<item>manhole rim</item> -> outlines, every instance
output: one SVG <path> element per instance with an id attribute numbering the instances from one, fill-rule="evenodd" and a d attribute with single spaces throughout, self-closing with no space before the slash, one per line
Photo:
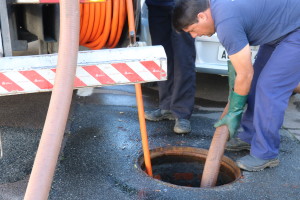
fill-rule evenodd
<path id="1" fill-rule="evenodd" d="M 142 168 L 142 164 L 144 164 L 144 158 L 143 151 L 138 157 L 135 162 L 137 166 L 138 171 L 144 176 L 148 179 L 150 179 L 158 182 L 173 188 L 196 189 L 194 190 L 205 189 L 210 189 L 208 190 L 215 189 L 229 187 L 238 182 L 242 177 L 242 172 L 235 162 L 227 156 L 223 155 L 221 162 L 221 166 L 225 164 L 230 167 L 233 173 L 237 172 L 237 176 L 236 176 L 235 180 L 229 183 L 217 186 L 210 188 L 203 188 L 199 187 L 199 188 L 195 187 L 181 186 L 163 181 L 149 176 Z M 174 149 L 178 151 L 182 151 L 180 155 L 192 156 L 201 155 L 207 156 L 208 151 L 209 150 L 200 148 L 187 146 L 169 146 L 165 147 L 159 147 L 148 150 L 150 151 L 150 156 L 151 160 L 154 158 L 161 156 L 164 156 L 179 155 L 174 152 Z"/>

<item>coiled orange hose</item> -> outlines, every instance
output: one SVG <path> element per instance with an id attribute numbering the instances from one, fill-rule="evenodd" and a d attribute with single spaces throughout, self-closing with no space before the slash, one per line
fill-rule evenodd
<path id="1" fill-rule="evenodd" d="M 87 47 L 94 50 L 104 48 L 114 48 L 119 42 L 126 18 L 126 5 L 125 0 L 107 0 L 106 2 L 100 3 L 86 3 L 80 4 L 80 21 L 81 25 L 80 34 L 80 45 Z"/>
<path id="2" fill-rule="evenodd" d="M 132 0 L 107 0 L 106 3 L 92 3 L 80 4 L 80 21 L 81 25 L 80 34 L 80 45 L 96 50 L 104 47 L 109 48 L 114 48 L 118 44 L 125 22 L 128 13 L 128 22 L 129 36 L 133 37 L 135 43 L 135 26 L 134 13 L 133 9 Z M 149 176 L 153 176 L 150 154 L 148 143 L 148 139 L 144 115 L 144 110 L 142 97 L 141 84 L 135 84 L 137 104 L 138 106 L 138 111 L 142 141 L 142 145 L 143 147 L 145 164 L 147 173 Z"/>

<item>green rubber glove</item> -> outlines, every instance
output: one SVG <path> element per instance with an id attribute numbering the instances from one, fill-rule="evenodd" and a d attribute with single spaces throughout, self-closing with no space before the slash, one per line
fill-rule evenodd
<path id="1" fill-rule="evenodd" d="M 228 69 L 228 76 L 229 92 L 229 98 L 230 96 L 231 91 L 235 90 L 234 89 L 234 85 L 236 76 L 236 74 L 235 70 L 230 60 L 227 61 Z"/>
<path id="2" fill-rule="evenodd" d="M 236 93 L 233 91 L 230 92 L 229 101 L 229 106 L 228 113 L 213 126 L 216 128 L 222 125 L 227 125 L 227 128 L 228 126 L 230 136 L 229 139 L 233 138 L 235 136 L 236 132 L 240 125 L 242 115 L 247 99 L 248 95 L 240 95 Z"/>

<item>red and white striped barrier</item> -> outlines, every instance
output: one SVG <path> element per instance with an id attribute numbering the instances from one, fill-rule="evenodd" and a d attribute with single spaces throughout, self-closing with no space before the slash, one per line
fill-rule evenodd
<path id="1" fill-rule="evenodd" d="M 74 84 L 74 88 L 91 87 L 96 87 L 110 85 L 119 85 L 139 83 L 161 81 L 166 80 L 167 76 L 167 67 L 166 56 L 163 47 L 159 46 L 153 46 L 151 47 L 136 47 L 105 50 L 87 51 L 79 52 L 78 57 L 78 65 Z M 49 91 L 53 88 L 55 77 L 55 71 L 57 60 L 57 54 L 48 54 L 50 55 L 26 56 L 8 57 L 0 58 L 0 96 Z"/>
<path id="2" fill-rule="evenodd" d="M 47 4 L 52 3 L 58 3 L 61 1 L 59 0 L 15 0 L 14 3 L 21 4 L 44 4 L 42 3 L 46 4 L 49 3 Z M 85 3 L 100 2 L 104 2 L 107 0 L 80 0 L 80 3 Z"/>

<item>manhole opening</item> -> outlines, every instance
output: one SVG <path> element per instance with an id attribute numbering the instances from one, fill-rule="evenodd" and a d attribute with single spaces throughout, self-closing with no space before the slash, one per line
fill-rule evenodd
<path id="1" fill-rule="evenodd" d="M 164 182 L 179 186 L 194 187 L 200 187 L 201 179 L 204 166 L 207 154 L 207 150 L 189 147 L 170 147 L 166 148 L 161 148 L 150 151 L 153 176 L 153 178 L 157 179 Z M 220 186 L 234 182 L 241 177 L 241 173 L 239 168 L 235 164 L 232 160 L 225 156 L 223 156 L 219 173 L 216 186 Z M 143 156 L 140 156 L 139 161 L 139 165 L 144 172 L 145 170 L 145 166 Z"/>

